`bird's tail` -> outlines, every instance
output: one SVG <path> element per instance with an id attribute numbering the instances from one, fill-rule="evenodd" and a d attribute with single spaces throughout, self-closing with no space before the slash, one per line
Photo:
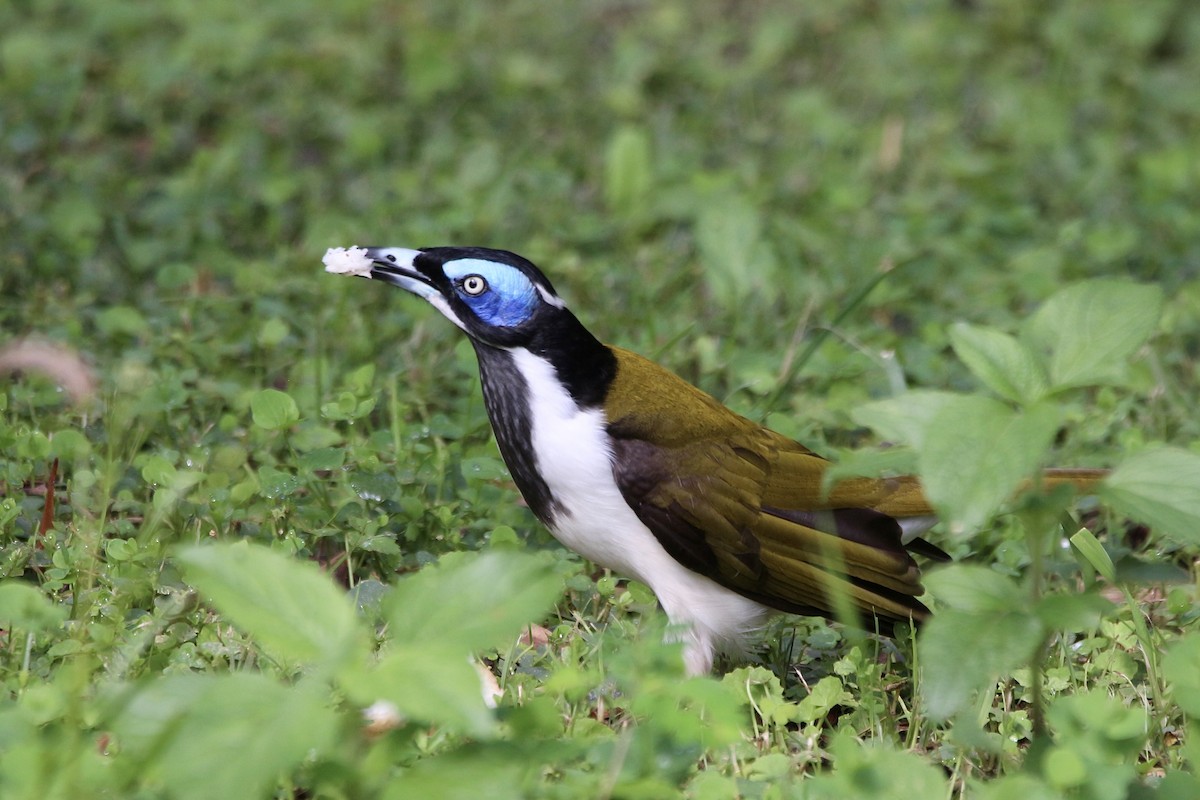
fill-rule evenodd
<path id="1" fill-rule="evenodd" d="M 914 476 L 902 476 L 893 478 L 875 479 L 849 479 L 836 485 L 830 495 L 829 502 L 834 507 L 839 507 L 838 496 L 855 497 L 857 505 L 864 505 L 863 498 L 870 498 L 866 505 L 899 520 L 927 517 L 935 514 L 935 510 L 926 496 L 919 479 Z M 1038 480 L 1025 482 L 1018 490 L 1018 495 L 1034 490 L 1048 491 L 1066 485 L 1073 486 L 1079 494 L 1091 494 L 1097 485 L 1109 474 L 1109 470 L 1081 468 L 1054 468 L 1045 470 Z"/>

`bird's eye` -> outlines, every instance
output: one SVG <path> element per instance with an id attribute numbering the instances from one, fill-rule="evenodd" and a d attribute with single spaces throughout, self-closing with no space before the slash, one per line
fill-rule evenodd
<path id="1" fill-rule="evenodd" d="M 478 296 L 484 293 L 488 288 L 487 281 L 480 275 L 468 275 L 462 280 L 461 285 L 464 292 L 471 296 Z"/>

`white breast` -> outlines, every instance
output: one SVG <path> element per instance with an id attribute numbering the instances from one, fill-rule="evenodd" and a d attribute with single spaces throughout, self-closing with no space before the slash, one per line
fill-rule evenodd
<path id="1" fill-rule="evenodd" d="M 709 672 L 715 650 L 740 650 L 747 635 L 759 627 L 770 609 L 725 588 L 675 561 L 625 502 L 615 482 L 605 418 L 601 409 L 580 409 L 558 380 L 551 363 L 523 349 L 513 351 L 514 360 L 528 385 L 533 444 L 538 470 L 556 501 L 557 511 L 552 532 L 561 543 L 599 565 L 647 584 L 654 591 L 672 623 L 689 626 L 685 641 L 685 658 L 690 674 Z"/>

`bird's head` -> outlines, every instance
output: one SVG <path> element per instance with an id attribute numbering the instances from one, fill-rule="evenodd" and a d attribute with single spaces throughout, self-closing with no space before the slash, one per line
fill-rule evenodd
<path id="1" fill-rule="evenodd" d="M 438 247 L 415 249 L 388 247 L 369 247 L 364 254 L 371 260 L 370 277 L 394 284 L 426 300 L 475 340 L 495 347 L 508 348 L 527 346 L 537 333 L 552 324 L 553 318 L 568 312 L 548 280 L 535 265 L 517 254 L 502 250 L 474 247 Z"/>

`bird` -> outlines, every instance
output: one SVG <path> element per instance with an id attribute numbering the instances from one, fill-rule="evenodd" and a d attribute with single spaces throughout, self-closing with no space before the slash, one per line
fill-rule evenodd
<path id="1" fill-rule="evenodd" d="M 579 321 L 537 265 L 512 251 L 479 247 L 437 246 L 414 249 L 398 247 L 334 248 L 326 253 L 326 270 L 381 280 L 425 300 L 467 335 L 477 357 L 485 406 L 502 458 L 528 507 L 560 543 L 594 563 L 651 587 L 682 645 L 686 674 L 708 674 L 719 654 L 741 655 L 773 613 L 834 617 L 838 597 L 849 599 L 867 630 L 891 636 L 897 623 L 922 623 L 931 613 L 922 600 L 921 568 L 914 556 L 948 561 L 944 552 L 918 536 L 937 520 L 917 477 L 851 478 L 826 489 L 822 480 L 830 462 L 800 443 L 740 415 L 664 367 L 629 350 L 601 342 Z M 1100 470 L 1062 470 L 1048 481 L 1086 486 L 1100 478 Z"/>

